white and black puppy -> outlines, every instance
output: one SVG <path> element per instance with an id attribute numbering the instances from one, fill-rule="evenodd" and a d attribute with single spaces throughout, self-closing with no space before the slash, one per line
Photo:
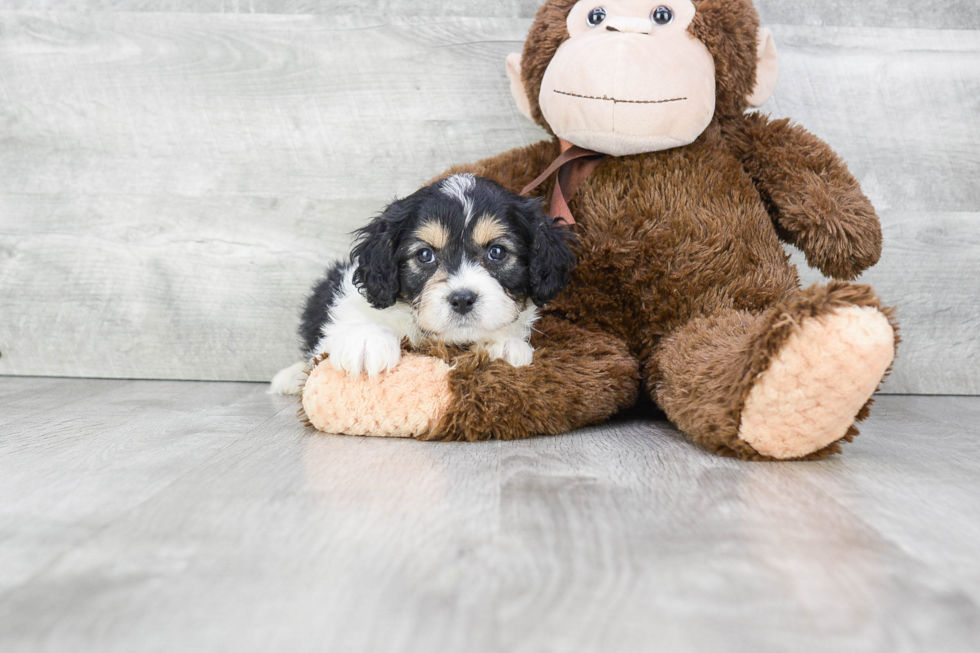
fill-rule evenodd
<path id="1" fill-rule="evenodd" d="M 400 360 L 403 338 L 416 345 L 424 340 L 483 348 L 493 359 L 502 359 L 515 366 L 530 365 L 534 353 L 529 341 L 537 310 L 555 297 L 567 284 L 576 260 L 569 244 L 569 233 L 544 213 L 539 200 L 522 197 L 487 179 L 461 173 L 435 183 L 391 204 L 380 216 L 358 231 L 350 262 L 335 264 L 314 288 L 303 314 L 300 332 L 307 360 L 281 371 L 272 382 L 272 392 L 295 395 L 300 390 L 309 361 L 326 353 L 333 368 L 355 374 L 375 375 L 394 368 Z"/>

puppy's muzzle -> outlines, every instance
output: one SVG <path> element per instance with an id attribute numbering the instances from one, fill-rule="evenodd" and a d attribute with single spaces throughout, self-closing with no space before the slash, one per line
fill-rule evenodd
<path id="1" fill-rule="evenodd" d="M 466 315 L 472 310 L 478 299 L 478 295 L 472 290 L 457 290 L 449 294 L 448 301 L 451 306 L 453 311 L 461 315 Z"/>

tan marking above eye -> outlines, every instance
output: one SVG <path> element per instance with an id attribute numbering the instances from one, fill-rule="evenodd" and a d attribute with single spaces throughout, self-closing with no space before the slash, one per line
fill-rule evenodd
<path id="1" fill-rule="evenodd" d="M 472 238 L 475 243 L 481 247 L 485 246 L 494 240 L 503 236 L 507 233 L 505 226 L 495 217 L 491 215 L 484 215 L 479 218 L 474 226 L 472 233 Z"/>
<path id="2" fill-rule="evenodd" d="M 431 246 L 437 249 L 441 249 L 445 248 L 449 241 L 449 232 L 442 224 L 436 221 L 430 221 L 421 225 L 414 233 L 415 237 L 427 243 Z"/>

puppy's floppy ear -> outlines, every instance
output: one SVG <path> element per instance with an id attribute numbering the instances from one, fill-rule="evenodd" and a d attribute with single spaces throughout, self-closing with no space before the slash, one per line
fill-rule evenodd
<path id="1" fill-rule="evenodd" d="M 355 232 L 356 242 L 351 253 L 351 260 L 356 266 L 353 276 L 354 283 L 362 292 L 373 307 L 379 309 L 390 307 L 396 302 L 400 289 L 399 270 L 396 252 L 402 233 L 416 212 L 417 204 L 412 197 L 392 202 L 386 210 L 367 225 Z"/>
<path id="2" fill-rule="evenodd" d="M 555 298 L 570 283 L 570 275 L 576 264 L 576 258 L 570 245 L 574 240 L 574 234 L 566 228 L 554 224 L 554 219 L 546 215 L 539 199 L 524 199 L 522 210 L 528 221 L 531 233 L 531 246 L 529 256 L 529 273 L 531 289 L 531 299 L 538 307 L 542 307 Z"/>

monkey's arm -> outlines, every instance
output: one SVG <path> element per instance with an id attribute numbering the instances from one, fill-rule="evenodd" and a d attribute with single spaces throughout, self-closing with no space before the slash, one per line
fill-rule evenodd
<path id="1" fill-rule="evenodd" d="M 545 140 L 531 145 L 514 149 L 495 156 L 472 163 L 454 166 L 426 183 L 430 183 L 454 174 L 470 173 L 493 180 L 510 190 L 517 193 L 534 180 L 552 163 L 559 153 L 556 140 Z M 549 185 L 544 184 L 530 194 L 543 196 Z"/>
<path id="2" fill-rule="evenodd" d="M 723 126 L 724 133 L 760 192 L 780 237 L 803 251 L 809 264 L 830 277 L 847 280 L 854 279 L 879 260 L 882 244 L 881 227 L 875 210 L 842 160 L 827 144 L 801 127 L 786 120 L 771 121 L 761 114 L 750 114 Z"/>

